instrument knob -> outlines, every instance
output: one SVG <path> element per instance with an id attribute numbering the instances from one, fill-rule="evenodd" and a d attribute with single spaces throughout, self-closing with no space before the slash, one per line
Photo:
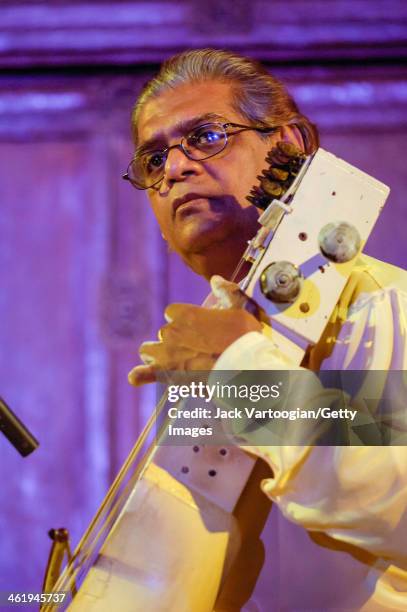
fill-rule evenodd
<path id="1" fill-rule="evenodd" d="M 334 222 L 326 225 L 321 229 L 318 238 L 319 247 L 322 253 L 327 259 L 336 263 L 344 263 L 354 258 L 360 249 L 361 243 L 360 235 L 357 229 L 352 225 L 346 222 Z"/>
<path id="2" fill-rule="evenodd" d="M 264 296 L 271 301 L 279 303 L 290 303 L 295 301 L 300 292 L 302 284 L 302 276 L 298 267 L 291 263 L 286 261 L 274 262 L 266 267 L 261 274 L 260 279 L 260 284 L 261 290 Z"/>

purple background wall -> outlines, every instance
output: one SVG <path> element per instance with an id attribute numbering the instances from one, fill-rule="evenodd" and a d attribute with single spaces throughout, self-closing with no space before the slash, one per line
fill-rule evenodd
<path id="1" fill-rule="evenodd" d="M 132 153 L 128 127 L 130 108 L 140 88 L 163 58 L 184 47 L 217 46 L 236 50 L 267 61 L 277 75 L 283 78 L 303 109 L 321 128 L 323 146 L 392 186 L 388 205 L 366 251 L 403 267 L 406 259 L 404 202 L 406 189 L 405 157 L 407 89 L 405 61 L 407 53 L 407 4 L 401 0 L 240 1 L 208 0 L 134 2 L 79 0 L 46 2 L 28 1 L 0 3 L 0 201 L 0 393 L 40 439 L 41 446 L 31 457 L 22 460 L 4 438 L 0 438 L 0 590 L 39 590 L 48 552 L 47 529 L 63 525 L 69 528 L 76 544 L 155 403 L 154 388 L 134 391 L 126 383 L 126 373 L 137 361 L 137 347 L 142 340 L 155 337 L 164 305 L 173 300 L 200 301 L 207 288 L 165 250 L 144 196 L 119 179 Z"/>

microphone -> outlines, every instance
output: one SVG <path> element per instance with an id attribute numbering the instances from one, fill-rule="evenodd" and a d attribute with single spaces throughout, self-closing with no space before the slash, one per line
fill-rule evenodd
<path id="1" fill-rule="evenodd" d="M 0 396 L 0 430 L 8 439 L 20 454 L 24 457 L 28 455 L 38 447 L 39 443 L 25 426 L 11 410 L 3 399 Z"/>

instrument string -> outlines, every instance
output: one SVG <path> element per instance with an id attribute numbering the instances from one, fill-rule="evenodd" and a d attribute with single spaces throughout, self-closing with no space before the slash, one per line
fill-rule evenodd
<path id="1" fill-rule="evenodd" d="M 113 522 L 121 510 L 123 498 L 139 478 L 142 472 L 151 460 L 156 445 L 154 441 L 150 444 L 126 485 L 115 501 L 113 501 L 126 477 L 130 473 L 136 459 L 149 437 L 158 417 L 161 413 L 167 401 L 166 392 L 161 398 L 146 424 L 135 445 L 123 465 L 98 510 L 76 548 L 71 560 L 60 577 L 55 587 L 57 591 L 66 590 L 67 583 L 71 584 L 85 563 L 96 549 L 105 531 L 106 526 Z M 98 523 L 106 510 L 107 514 L 98 528 Z M 156 437 L 160 436 L 159 432 Z"/>
<path id="2" fill-rule="evenodd" d="M 149 465 L 152 459 L 154 451 L 157 445 L 153 440 L 146 452 L 122 490 L 115 502 L 111 502 L 111 507 L 92 543 L 88 544 L 87 553 L 87 559 L 97 547 L 101 538 L 103 538 L 105 528 L 113 523 L 122 509 L 129 496 L 130 491 L 133 490 L 134 486 L 141 476 L 142 471 Z M 157 420 L 157 410 L 161 412 L 165 404 L 167 397 L 165 393 L 159 403 L 155 412 L 149 420 L 149 431 Z M 131 471 L 132 468 L 130 464 L 124 471 L 122 481 L 126 477 L 127 473 Z M 166 426 L 164 422 L 155 438 L 161 438 L 162 429 Z"/>

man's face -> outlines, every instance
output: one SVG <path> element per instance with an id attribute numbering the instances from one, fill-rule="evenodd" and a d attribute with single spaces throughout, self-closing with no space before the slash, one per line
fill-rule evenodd
<path id="1" fill-rule="evenodd" d="M 257 183 L 256 177 L 266 165 L 265 156 L 278 136 L 265 140 L 255 131 L 244 131 L 229 138 L 226 148 L 216 156 L 202 161 L 189 160 L 179 148 L 170 150 L 166 161 L 164 178 L 159 185 L 148 190 L 150 201 L 161 230 L 171 249 L 175 251 L 195 270 L 206 275 L 203 267 L 197 263 L 219 256 L 220 246 L 229 257 L 231 250 L 235 250 L 234 259 L 240 258 L 246 240 L 255 234 L 257 227 L 258 210 L 245 199 L 253 185 Z M 231 85 L 215 81 L 209 81 L 201 84 L 186 84 L 165 92 L 145 105 L 140 115 L 138 125 L 138 145 L 154 140 L 154 148 L 159 149 L 179 143 L 182 137 L 194 127 L 207 123 L 209 113 L 218 117 L 210 120 L 221 123 L 232 122 L 248 125 L 248 121 L 233 110 Z M 180 199 L 186 198 L 185 202 L 180 204 Z M 210 269 L 211 273 L 222 270 Z"/>

